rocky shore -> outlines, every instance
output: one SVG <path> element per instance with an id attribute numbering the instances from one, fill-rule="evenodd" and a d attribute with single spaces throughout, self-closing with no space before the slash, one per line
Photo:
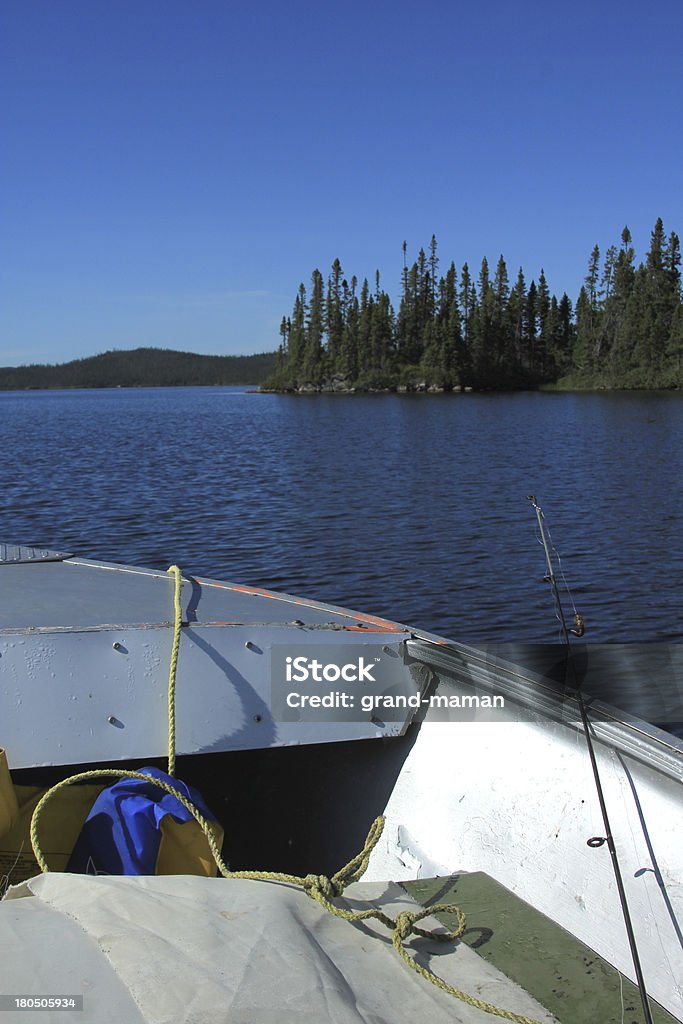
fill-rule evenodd
<path id="1" fill-rule="evenodd" d="M 438 394 L 447 393 L 464 393 L 473 391 L 472 387 L 463 387 L 459 385 L 449 388 L 433 384 L 428 384 L 426 380 L 416 380 L 408 383 L 394 384 L 383 386 L 365 386 L 351 380 L 343 374 L 335 374 L 318 384 L 308 383 L 297 384 L 286 388 L 261 388 L 261 390 L 276 393 L 305 394 L 320 394 L 395 393 L 401 394 L 418 393 Z"/>

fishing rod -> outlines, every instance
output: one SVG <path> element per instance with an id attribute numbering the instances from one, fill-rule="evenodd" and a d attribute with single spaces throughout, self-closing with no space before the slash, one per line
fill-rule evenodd
<path id="1" fill-rule="evenodd" d="M 646 1024 L 654 1024 L 650 1008 L 634 930 L 629 910 L 615 843 L 611 828 L 604 794 L 591 734 L 588 714 L 581 690 L 581 683 L 577 680 L 573 662 L 570 656 L 570 632 L 577 636 L 582 636 L 585 629 L 583 619 L 575 609 L 575 618 L 576 628 L 571 630 L 567 627 L 544 525 L 545 517 L 535 495 L 529 495 L 528 499 L 532 504 L 537 517 L 538 525 L 546 559 L 548 574 L 544 579 L 550 584 L 567 651 L 567 667 L 571 670 L 573 677 L 573 690 L 579 709 L 592 769 L 605 832 L 605 837 L 595 837 L 587 841 L 589 846 L 598 847 L 606 843 L 609 851 L 639 991 Z"/>

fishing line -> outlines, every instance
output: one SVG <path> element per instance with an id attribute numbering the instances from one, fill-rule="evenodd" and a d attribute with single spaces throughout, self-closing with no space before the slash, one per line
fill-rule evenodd
<path id="1" fill-rule="evenodd" d="M 551 548 L 556 558 L 557 563 L 564 585 L 566 591 L 572 605 L 572 609 L 575 616 L 577 615 L 577 609 L 567 580 L 562 565 L 562 561 L 558 550 L 552 538 L 550 529 L 546 522 L 545 528 Z"/>

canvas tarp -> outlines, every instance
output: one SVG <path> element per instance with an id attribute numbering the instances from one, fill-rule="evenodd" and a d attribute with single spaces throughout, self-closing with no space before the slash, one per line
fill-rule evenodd
<path id="1" fill-rule="evenodd" d="M 482 1024 L 497 1019 L 452 998 L 412 972 L 395 954 L 386 928 L 376 923 L 353 925 L 330 915 L 298 888 L 282 884 L 181 876 L 147 877 L 85 876 L 49 873 L 12 887 L 0 907 L 0 946 L 9 953 L 2 961 L 2 990 L 56 992 L 84 995 L 83 1024 L 148 1022 L 152 1024 L 291 1024 L 413 1024 L 417 1022 Z M 442 977 L 474 995 L 546 1023 L 555 1020 L 529 996 L 463 944 L 441 944 L 414 938 L 407 946 Z M 366 907 L 369 899 L 379 902 L 391 916 L 415 906 L 399 886 L 360 882 L 348 889 L 350 908 Z M 66 1024 L 68 1013 L 41 1013 L 41 1019 Z M 428 918 L 421 926 L 439 925 Z"/>

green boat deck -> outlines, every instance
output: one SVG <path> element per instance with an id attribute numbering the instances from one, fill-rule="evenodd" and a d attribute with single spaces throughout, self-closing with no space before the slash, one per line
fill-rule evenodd
<path id="1" fill-rule="evenodd" d="M 571 934 L 481 871 L 458 875 L 400 883 L 405 891 L 422 906 L 445 902 L 456 903 L 467 916 L 467 928 L 461 940 L 532 995 L 564 1024 L 643 1024 L 644 1018 L 640 996 L 636 986 Z M 675 1018 L 650 998 L 651 1015 L 655 1024 L 677 1024 Z M 454 915 L 436 915 L 448 928 L 456 925 Z"/>

